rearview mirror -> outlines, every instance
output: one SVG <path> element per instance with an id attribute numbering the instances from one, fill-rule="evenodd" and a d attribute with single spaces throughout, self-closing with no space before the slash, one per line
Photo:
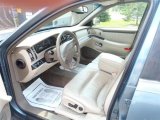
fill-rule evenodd
<path id="1" fill-rule="evenodd" d="M 88 12 L 88 8 L 86 6 L 82 6 L 76 9 L 72 10 L 72 12 L 79 14 L 83 14 Z"/>

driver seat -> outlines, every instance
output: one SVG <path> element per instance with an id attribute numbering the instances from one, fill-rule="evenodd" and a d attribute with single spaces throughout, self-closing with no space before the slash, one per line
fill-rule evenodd
<path id="1" fill-rule="evenodd" d="M 112 87 L 116 81 L 119 77 L 124 68 L 124 67 L 126 60 L 114 55 L 106 53 L 102 53 L 98 58 L 98 66 L 95 61 L 91 63 L 73 78 L 64 88 L 62 99 L 62 104 L 78 113 L 94 113 L 103 115 L 105 114 L 104 105 L 106 104 L 105 102 L 110 91 Z"/>

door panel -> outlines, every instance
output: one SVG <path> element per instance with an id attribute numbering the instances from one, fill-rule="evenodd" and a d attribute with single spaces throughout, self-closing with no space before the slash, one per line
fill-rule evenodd
<path id="1" fill-rule="evenodd" d="M 100 52 L 105 52 L 110 53 L 123 57 L 127 56 L 131 49 L 132 43 L 133 45 L 134 40 L 137 30 L 115 30 L 111 29 L 113 30 L 105 29 L 92 29 L 90 32 L 93 39 L 90 42 L 88 46 L 89 47 L 96 50 Z"/>
<path id="2" fill-rule="evenodd" d="M 90 30 L 91 35 L 94 35 L 93 40 L 90 45 L 90 47 L 98 51 L 110 53 L 115 54 L 124 58 L 126 57 L 131 50 L 131 49 L 133 45 L 135 36 L 137 32 L 139 26 L 143 17 L 144 12 L 147 7 L 147 2 L 135 2 L 125 3 L 125 2 L 121 4 L 116 4 L 109 8 L 100 12 L 92 21 L 93 24 L 91 29 Z M 132 11 L 137 11 L 137 13 L 136 14 Z"/>
<path id="3" fill-rule="evenodd" d="M 11 115 L 10 111 L 9 104 L 8 104 L 11 100 L 12 99 L 11 96 L 8 96 L 5 90 L 5 88 L 0 74 L 0 120 L 10 120 L 11 119 Z"/>
<path id="4" fill-rule="evenodd" d="M 132 44 L 135 37 L 136 31 L 137 30 L 133 31 L 129 31 L 131 30 L 126 31 L 122 30 L 112 30 L 102 29 L 98 31 L 95 32 L 99 35 L 100 35 L 99 31 L 100 33 L 101 31 L 101 36 L 109 40 L 114 42 L 125 43 Z"/>

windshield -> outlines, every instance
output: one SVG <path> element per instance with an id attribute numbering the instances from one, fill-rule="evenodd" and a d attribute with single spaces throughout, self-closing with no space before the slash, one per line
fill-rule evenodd
<path id="1" fill-rule="evenodd" d="M 48 24 L 44 26 L 39 30 L 42 30 L 52 28 L 62 27 L 73 26 L 79 23 L 90 14 L 100 6 L 99 4 L 88 4 L 90 5 L 85 5 L 73 10 L 66 13 L 54 20 Z"/>
<path id="2" fill-rule="evenodd" d="M 8 37 L 25 21 L 28 19 L 32 18 L 32 16 L 39 10 L 31 10 L 20 8 L 14 7 L 12 6 L 0 5 L 0 35 L 1 37 L 0 41 L 7 38 Z M 85 5 L 73 10 L 66 13 L 49 23 L 41 28 L 40 30 L 42 30 L 59 27 L 72 26 L 73 26 L 79 23 L 80 22 L 87 16 L 95 10 L 101 5 L 97 4 L 88 4 L 90 5 Z"/>

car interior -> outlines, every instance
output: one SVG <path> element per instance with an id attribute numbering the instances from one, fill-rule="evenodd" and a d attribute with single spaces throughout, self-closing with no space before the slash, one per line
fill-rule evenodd
<path id="1" fill-rule="evenodd" d="M 8 59 L 15 96 L 18 105 L 21 109 L 38 117 L 44 119 L 54 119 L 69 120 L 67 119 L 85 120 L 98 119 L 105 120 L 109 109 L 110 104 L 123 73 L 134 48 L 134 46 L 140 25 L 136 28 L 109 28 L 101 26 L 96 26 L 97 22 L 97 17 L 100 13 L 118 5 L 128 4 L 131 2 L 119 2 L 115 1 L 106 1 L 91 3 L 86 3 L 76 8 L 69 8 L 60 13 L 59 17 L 53 18 L 51 23 L 45 22 L 46 26 L 40 27 L 38 31 L 29 35 L 24 39 L 23 39 L 15 46 L 10 49 L 8 53 Z M 24 91 L 30 87 L 38 79 L 39 79 L 49 86 L 56 87 L 62 91 L 59 93 L 60 103 L 52 110 L 33 106 L 24 94 Z M 141 23 L 145 18 L 144 11 L 143 11 Z M 49 91 L 48 94 L 44 97 L 49 97 Z M 51 25 L 53 29 L 48 29 Z"/>

